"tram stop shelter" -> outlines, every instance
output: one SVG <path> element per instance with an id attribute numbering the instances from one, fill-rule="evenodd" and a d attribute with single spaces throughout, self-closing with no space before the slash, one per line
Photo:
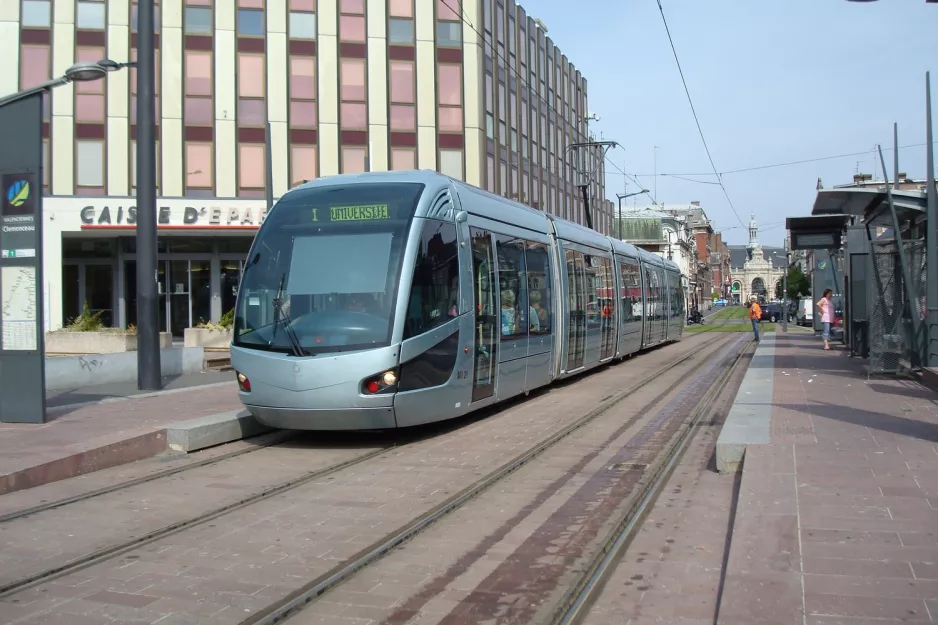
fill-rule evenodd
<path id="1" fill-rule="evenodd" d="M 853 355 L 869 359 L 868 368 L 870 374 L 901 374 L 921 369 L 925 362 L 926 336 L 926 197 L 925 191 L 889 189 L 882 187 L 844 187 L 819 190 L 810 217 L 788 219 L 794 249 L 823 249 L 829 256 L 835 292 L 843 293 L 844 340 Z M 815 279 L 812 284 L 816 300 L 826 287 Z M 835 266 L 841 267 L 840 278 L 836 274 Z M 838 247 L 822 248 L 827 243 Z"/>

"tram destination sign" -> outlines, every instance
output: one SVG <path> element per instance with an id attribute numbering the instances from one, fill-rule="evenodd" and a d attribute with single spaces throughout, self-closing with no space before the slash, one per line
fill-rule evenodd
<path id="1" fill-rule="evenodd" d="M 348 206 L 335 206 L 327 208 L 311 208 L 312 222 L 328 221 L 333 222 L 342 222 L 383 221 L 391 219 L 391 213 L 388 204 L 376 204 L 374 205 Z"/>

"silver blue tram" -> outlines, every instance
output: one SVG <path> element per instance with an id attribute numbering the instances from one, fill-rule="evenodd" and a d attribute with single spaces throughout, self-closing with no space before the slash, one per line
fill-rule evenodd
<path id="1" fill-rule="evenodd" d="M 237 300 L 230 359 L 238 377 L 240 400 L 260 422 L 277 428 L 312 430 L 389 429 L 449 419 L 538 388 L 682 336 L 685 312 L 682 278 L 678 265 L 635 247 L 431 171 L 342 175 L 314 181 L 288 191 L 272 208 L 258 232 L 246 262 Z"/>

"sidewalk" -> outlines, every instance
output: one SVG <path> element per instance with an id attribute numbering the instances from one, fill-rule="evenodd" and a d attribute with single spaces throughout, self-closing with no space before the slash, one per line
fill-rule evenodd
<path id="1" fill-rule="evenodd" d="M 0 423 L 0 495 L 151 457 L 167 450 L 167 425 L 180 422 L 200 424 L 209 416 L 224 413 L 229 422 L 244 408 L 238 398 L 233 373 L 184 376 L 164 382 L 164 390 L 153 393 L 141 393 L 132 385 L 112 384 L 86 388 L 62 394 L 50 393 L 46 424 Z"/>
<path id="2" fill-rule="evenodd" d="M 812 334 L 767 334 L 753 361 L 753 376 L 772 400 L 742 386 L 736 400 L 754 421 L 760 410 L 768 440 L 746 448 L 719 616 L 719 625 L 768 624 L 847 625 L 938 622 L 938 394 L 912 381 L 867 378 L 860 359 L 850 359 L 843 348 L 826 351 Z M 758 424 L 746 424 L 756 433 Z"/>

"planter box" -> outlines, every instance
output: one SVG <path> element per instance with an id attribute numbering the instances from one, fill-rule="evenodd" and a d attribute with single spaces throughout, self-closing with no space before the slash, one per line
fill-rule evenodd
<path id="1" fill-rule="evenodd" d="M 232 330 L 218 330 L 202 328 L 186 328 L 184 332 L 184 347 L 191 347 L 218 348 L 229 348 L 232 338 Z"/>
<path id="2" fill-rule="evenodd" d="M 137 336 L 133 334 L 126 334 L 118 332 L 79 332 L 58 331 L 45 333 L 45 349 L 46 353 L 65 354 L 99 354 L 124 352 L 137 350 Z M 172 334 L 167 332 L 160 332 L 160 349 L 167 349 L 172 347 Z"/>

